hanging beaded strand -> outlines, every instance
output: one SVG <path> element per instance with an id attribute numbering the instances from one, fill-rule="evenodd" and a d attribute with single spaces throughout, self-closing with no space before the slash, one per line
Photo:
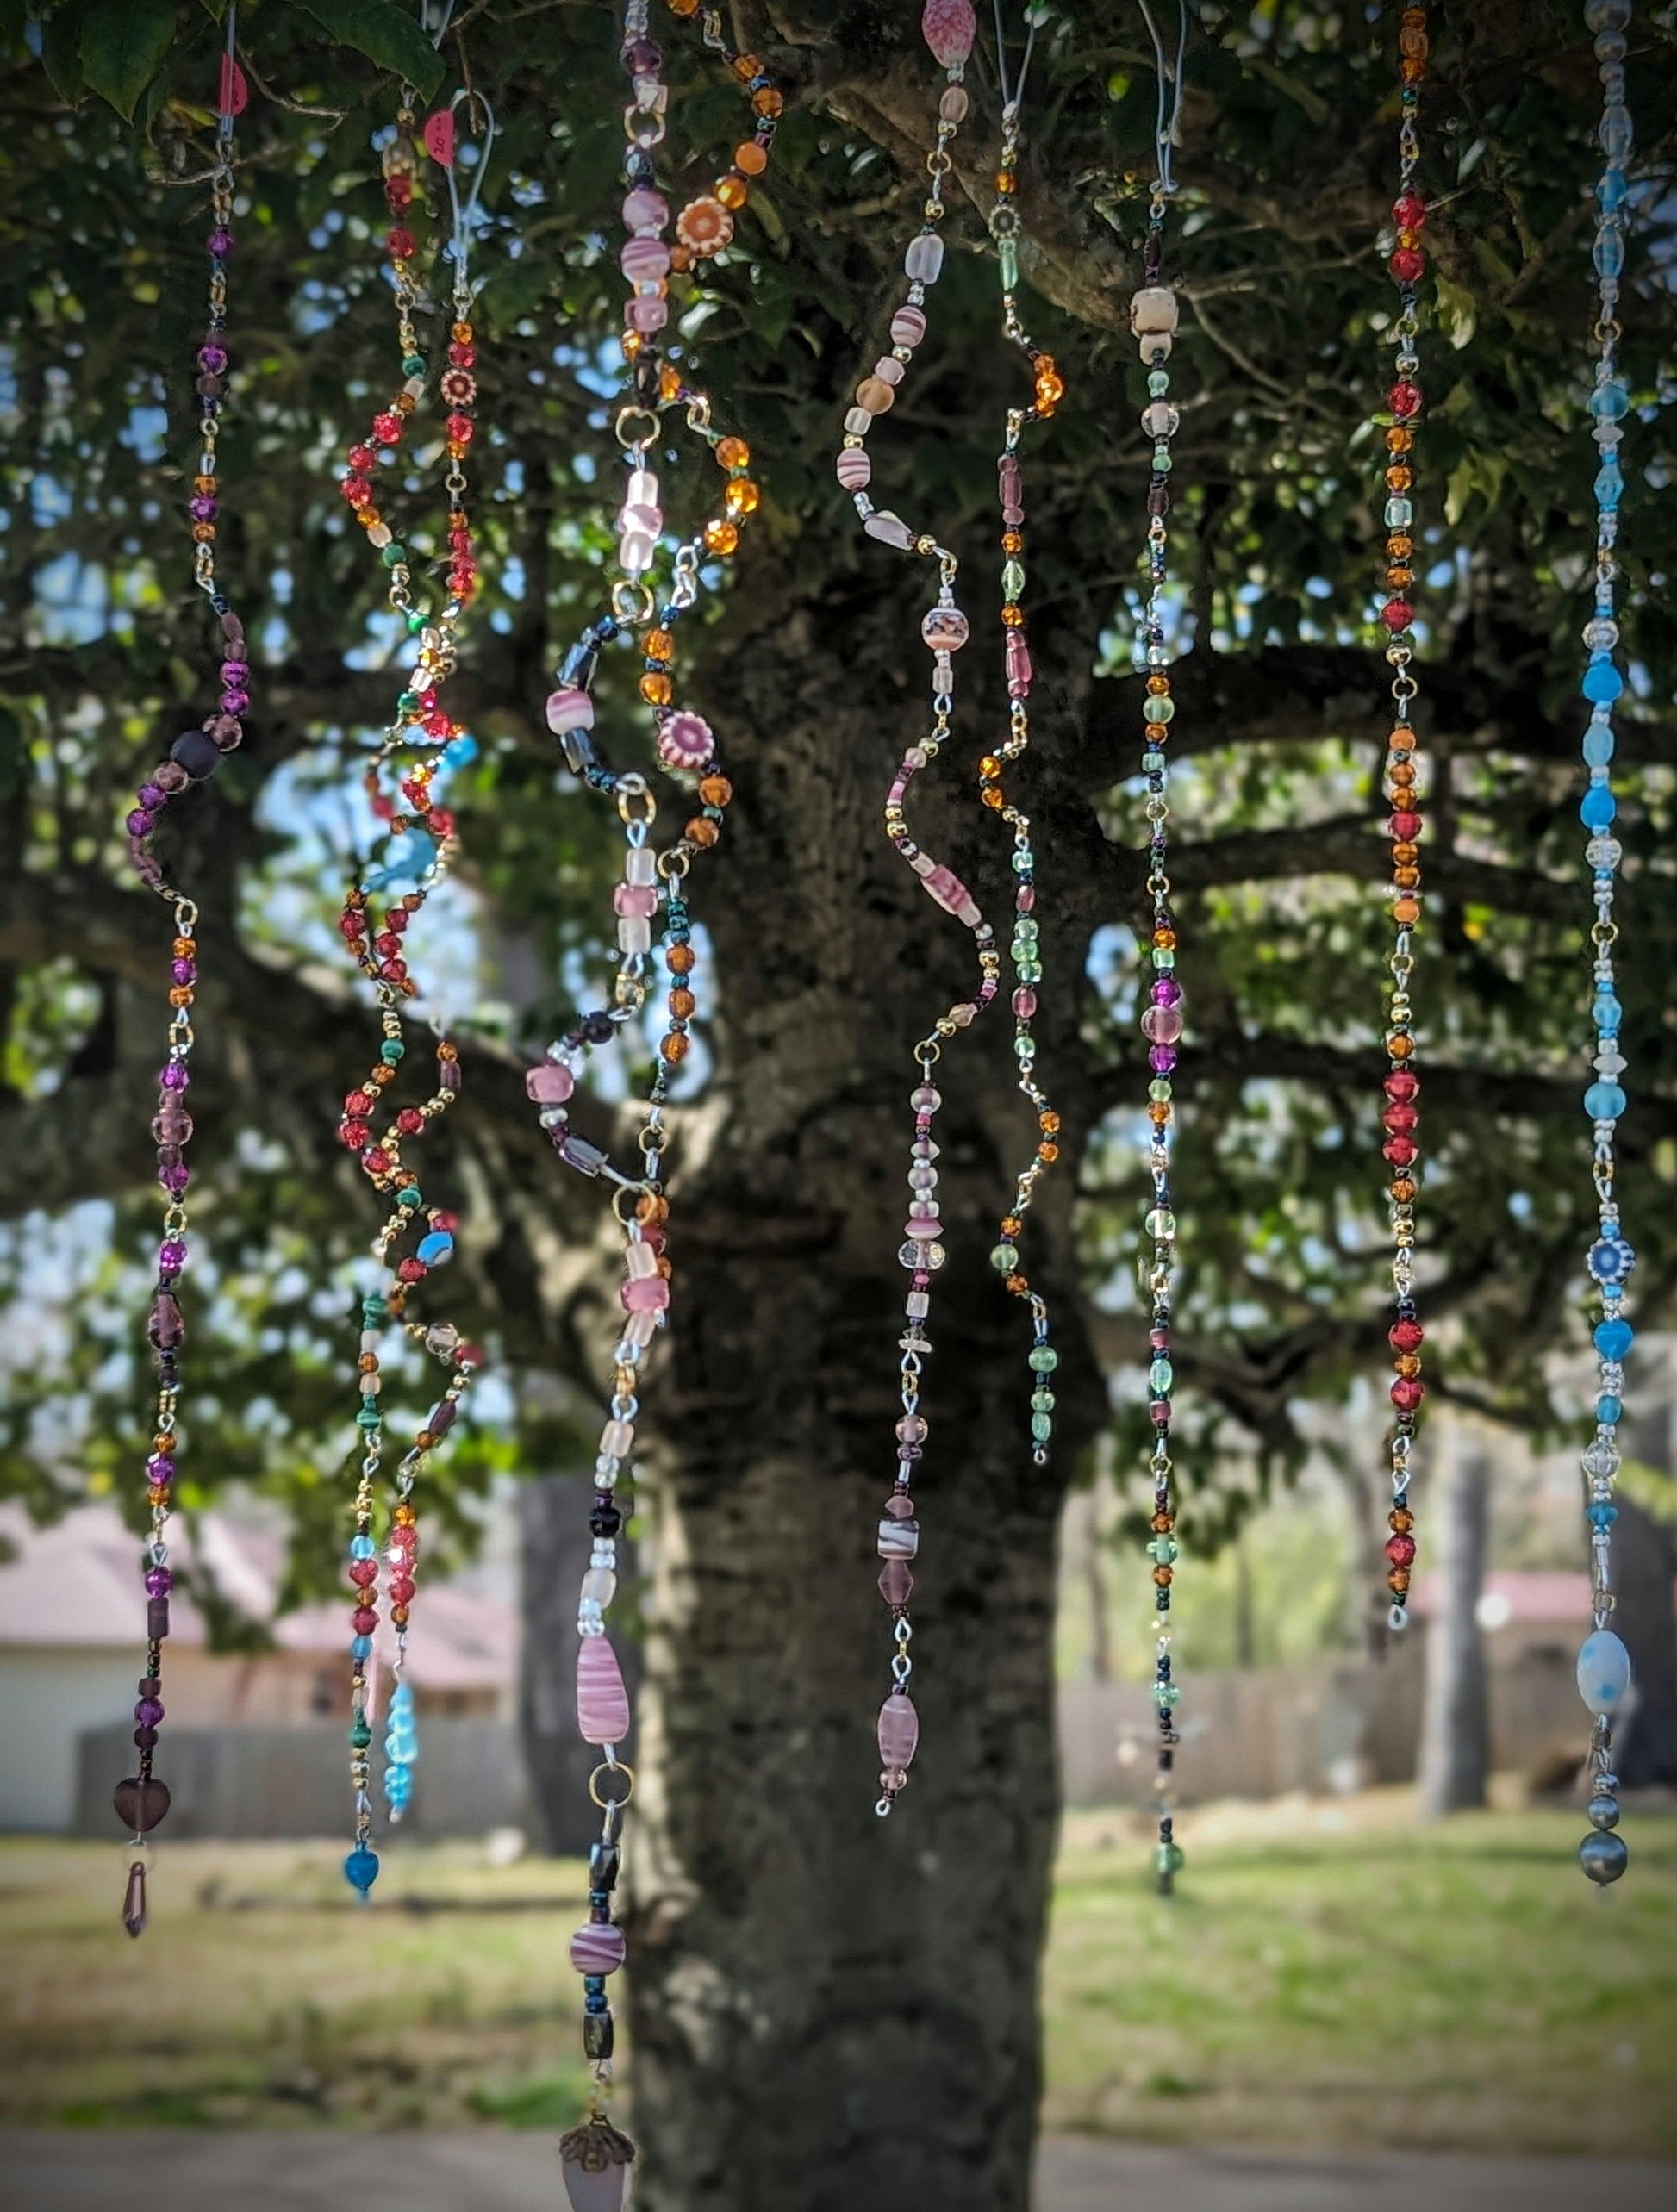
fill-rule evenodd
<path id="1" fill-rule="evenodd" d="M 1153 445 L 1147 502 L 1146 590 L 1139 626 L 1138 658 L 1146 670 L 1141 771 L 1145 781 L 1152 925 L 1146 963 L 1150 981 L 1139 1025 L 1148 1047 L 1150 1195 L 1143 1228 L 1152 1250 L 1143 1277 L 1150 1303 L 1149 1413 L 1154 1438 L 1150 1466 L 1154 1496 L 1150 1541 L 1156 1651 L 1153 1690 L 1157 1733 L 1155 1792 L 1158 1827 L 1153 1864 L 1160 1895 L 1171 1895 L 1184 1857 L 1175 1835 L 1175 1757 L 1181 1740 L 1175 1718 L 1180 1692 L 1173 1674 L 1171 1605 L 1178 1548 L 1177 1505 L 1171 1447 L 1174 1373 L 1170 1359 L 1176 1228 L 1171 1191 L 1174 1075 L 1184 1025 L 1181 988 L 1175 975 L 1177 939 L 1169 875 L 1169 762 L 1166 745 L 1174 715 L 1165 620 L 1173 440 L 1181 425 L 1167 367 L 1180 317 L 1176 295 L 1162 279 L 1166 215 L 1176 190 L 1174 170 L 1175 114 L 1167 118 L 1167 87 L 1174 83 L 1175 111 L 1180 114 L 1185 25 L 1172 72 L 1151 14 L 1145 11 L 1160 72 L 1157 168 L 1144 252 L 1143 284 L 1131 301 L 1131 324 L 1147 375 L 1149 402 L 1140 420 Z"/>
<path id="2" fill-rule="evenodd" d="M 115 1788 L 114 1810 L 133 1839 L 122 1916 L 129 1935 L 138 1938 L 148 1921 L 147 1840 L 170 1810 L 170 1791 L 153 1771 L 163 1707 L 163 1645 L 169 1634 L 172 1573 L 168 1563 L 167 1529 L 178 1462 L 179 1355 L 186 1335 L 178 1293 L 188 1258 L 185 1148 L 194 1131 L 184 1101 L 195 1035 L 191 1017 L 197 978 L 197 907 L 170 884 L 150 843 L 159 816 L 171 800 L 209 778 L 242 738 L 250 672 L 243 627 L 218 583 L 215 553 L 219 504 L 218 444 L 229 357 L 227 344 L 227 276 L 234 184 L 234 120 L 246 104 L 246 82 L 235 59 L 236 7 L 228 5 L 217 94 L 217 127 L 211 190 L 207 327 L 196 355 L 199 458 L 187 511 L 194 548 L 194 580 L 217 619 L 222 639 L 218 707 L 202 727 L 184 733 L 140 788 L 126 822 L 131 859 L 142 882 L 173 910 L 168 1043 L 152 1129 L 158 1150 L 158 1180 L 166 1197 L 147 1333 L 158 1381 L 153 1432 L 146 1468 L 151 1537 L 145 1555 L 147 1663 L 134 1710 L 138 1771 Z"/>
<path id="3" fill-rule="evenodd" d="M 881 1791 L 875 1811 L 887 1816 L 905 1785 L 919 1741 L 919 1717 L 910 1695 L 912 1624 L 908 1614 L 920 1532 L 909 1484 L 924 1450 L 929 1424 L 920 1411 L 920 1379 L 932 1346 L 925 1333 L 932 1276 L 944 1262 L 932 1125 L 943 1101 L 932 1079 L 944 1044 L 992 1001 L 1000 988 L 1001 964 L 993 932 L 965 885 L 917 844 L 907 828 L 904 804 L 910 782 L 936 758 L 950 733 L 953 701 L 953 655 L 968 640 L 969 623 L 954 600 L 957 559 L 931 535 L 915 533 L 891 511 L 876 509 L 867 491 L 873 470 L 864 442 L 876 419 L 888 411 L 926 326 L 923 301 L 943 270 L 943 182 L 951 165 L 950 148 L 969 106 L 963 79 L 976 33 L 970 0 L 926 0 L 921 27 L 929 48 L 946 72 L 921 227 L 905 252 L 907 296 L 889 325 L 893 349 L 857 386 L 835 469 L 839 483 L 851 493 L 866 534 L 895 549 L 938 562 L 939 578 L 938 601 L 923 620 L 920 634 L 932 656 L 932 732 L 905 752 L 887 796 L 886 833 L 935 903 L 973 932 L 982 978 L 973 999 L 951 1006 L 913 1049 L 920 1079 L 910 1099 L 914 1118 L 909 1172 L 910 1208 L 899 1260 L 910 1274 L 900 1372 L 901 1414 L 895 1426 L 897 1475 L 878 1527 L 879 1587 L 894 1621 L 891 1686 L 877 1719 Z"/>
<path id="4" fill-rule="evenodd" d="M 1616 1830 L 1620 1816 L 1613 1754 L 1615 1718 L 1631 1686 L 1629 1650 L 1611 1626 L 1614 1612 L 1612 1542 L 1625 1360 L 1635 1335 L 1622 1310 L 1624 1291 L 1636 1256 L 1622 1230 L 1616 1183 L 1616 1129 L 1627 1105 L 1616 979 L 1614 902 L 1623 847 L 1612 832 L 1618 808 L 1612 786 L 1614 706 L 1624 689 L 1618 650 L 1618 508 L 1624 488 L 1618 452 L 1630 398 L 1618 364 L 1618 310 L 1629 211 L 1625 167 L 1634 144 L 1624 67 L 1630 0 L 1589 0 L 1585 20 L 1593 34 L 1604 100 L 1598 139 L 1605 165 L 1596 189 L 1599 216 L 1592 255 L 1598 284 L 1595 377 L 1588 409 L 1599 464 L 1594 486 L 1598 511 L 1593 611 L 1582 635 L 1590 657 L 1581 687 L 1592 711 L 1581 748 L 1589 781 L 1580 807 L 1593 893 L 1592 955 L 1593 1076 L 1582 1101 L 1593 1131 L 1593 1174 L 1599 1209 L 1598 1234 L 1587 1254 L 1587 1269 L 1601 1309 L 1592 1336 L 1599 1362 L 1595 1436 L 1584 1455 L 1593 1627 L 1578 1654 L 1577 1685 L 1593 1720 L 1587 1766 L 1592 1789 L 1587 1811 L 1591 1830 L 1579 1847 L 1580 1867 L 1590 1881 L 1605 1887 L 1624 1875 L 1630 1853 Z"/>
<path id="5" fill-rule="evenodd" d="M 460 1094 L 458 1050 L 444 1037 L 436 1044 L 435 1087 L 421 1103 L 396 1110 L 377 1132 L 371 1121 L 407 1053 L 402 1008 L 417 992 L 404 946 L 406 932 L 452 860 L 457 842 L 453 816 L 434 801 L 437 768 L 465 765 L 476 744 L 440 706 L 439 694 L 457 664 L 458 626 L 476 589 L 477 572 L 464 465 L 475 436 L 476 353 L 468 255 L 471 218 L 495 133 L 487 121 L 471 196 L 462 207 L 456 176 L 455 101 L 425 125 L 426 147 L 447 174 L 455 216 L 453 318 L 439 390 L 446 408 L 443 443 L 448 506 L 445 598 L 433 616 L 415 603 L 412 555 L 375 508 L 371 475 L 378 447 L 393 453 L 425 394 L 428 366 L 414 322 L 420 298 L 411 219 L 418 163 L 413 140 L 414 112 L 405 100 L 383 165 L 403 383 L 390 407 L 374 419 L 373 440 L 352 451 L 343 490 L 390 576 L 387 601 L 419 642 L 415 670 L 365 776 L 370 804 L 389 832 L 382 867 L 357 879 L 346 894 L 341 926 L 350 951 L 375 988 L 382 1033 L 378 1057 L 360 1086 L 346 1095 L 339 1135 L 391 1209 L 373 1246 L 375 1260 L 394 1275 L 390 1289 L 364 1297 L 358 1363 L 359 1461 L 347 1573 L 352 1588 L 350 1750 L 356 1832 L 345 1876 L 365 1899 L 380 1868 L 371 1841 L 370 1754 L 378 1561 L 373 1526 L 385 1444 L 380 1332 L 393 1319 L 449 1373 L 447 1384 L 397 1466 L 386 1558 L 386 1592 L 396 1642 L 383 1783 L 391 1817 L 399 1820 L 410 1801 L 418 1745 L 412 1697 L 403 1673 L 419 1556 L 415 1481 L 451 1429 L 483 1355 L 450 1323 L 421 1323 L 406 1312 L 410 1292 L 452 1256 L 456 1218 L 426 1199 L 402 1153 Z M 382 770 L 396 752 L 419 745 L 428 753 L 402 776 L 402 809 L 382 791 Z M 372 929 L 369 894 L 409 877 L 417 888 L 390 899 L 380 926 Z"/>
<path id="6" fill-rule="evenodd" d="M 1019 1087 L 1032 1106 L 1038 1131 L 1032 1159 L 1019 1175 L 1012 1208 L 1000 1221 L 1000 1241 L 990 1256 L 1010 1294 L 1028 1303 L 1032 1317 L 1030 1421 L 1034 1464 L 1047 1465 L 1056 1399 L 1050 1381 L 1058 1357 L 1050 1344 L 1047 1304 L 1026 1274 L 1019 1243 L 1037 1184 L 1059 1155 L 1060 1118 L 1037 1079 L 1034 1027 L 1043 972 L 1036 902 L 1036 863 L 1029 816 L 1003 789 L 1003 772 L 1027 751 L 1031 736 L 1029 704 L 1033 673 L 1021 600 L 1026 583 L 1023 483 L 1019 445 L 1026 426 L 1052 416 L 1066 389 L 1053 357 L 1034 344 L 1020 321 L 1017 306 L 1019 215 L 1016 202 L 1020 105 L 1036 32 L 1034 10 L 1027 10 L 1031 27 L 1017 81 L 1010 89 L 1005 82 L 1006 49 L 997 0 L 997 64 L 1004 73 L 1003 135 L 996 181 L 998 200 L 988 226 L 997 247 L 1005 336 L 1027 355 L 1033 375 L 1034 404 L 1010 409 L 998 470 L 1001 524 L 1004 673 L 1010 703 L 1008 739 L 979 763 L 981 798 L 1012 829 L 1016 893 L 1011 956 L 1017 983 L 1013 997 Z"/>
<path id="7" fill-rule="evenodd" d="M 1399 308 L 1393 327 L 1395 379 L 1388 392 L 1384 434 L 1387 458 L 1382 481 L 1387 537 L 1383 601 L 1376 618 L 1385 633 L 1394 713 L 1385 769 L 1393 875 L 1386 1048 L 1390 1065 L 1383 1087 L 1383 1155 L 1392 1172 L 1388 1189 L 1394 1318 L 1389 1333 L 1395 1375 L 1388 1391 L 1394 1415 L 1389 1442 L 1391 1495 L 1386 1554 L 1392 1630 L 1406 1629 L 1416 1544 L 1410 1492 L 1418 1414 L 1425 1395 L 1414 1280 L 1415 1203 L 1419 1186 L 1418 1095 L 1411 982 L 1414 963 L 1412 938 L 1421 913 L 1418 745 L 1410 711 L 1419 688 L 1412 674 L 1415 558 L 1412 452 L 1424 397 L 1418 379 L 1418 286 L 1425 267 L 1420 240 L 1428 210 L 1414 186 L 1418 161 L 1418 115 L 1429 49 L 1426 9 L 1412 6 L 1403 10 L 1399 33 L 1400 99 L 1399 190 L 1392 210 L 1396 235 L 1387 264 L 1398 289 Z"/>

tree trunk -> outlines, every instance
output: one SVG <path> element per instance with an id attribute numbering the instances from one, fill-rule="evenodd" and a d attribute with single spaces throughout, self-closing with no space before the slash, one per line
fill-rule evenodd
<path id="1" fill-rule="evenodd" d="M 1616 1747 L 1616 1767 L 1624 1788 L 1677 1787 L 1677 1604 L 1673 1581 L 1677 1576 L 1677 1548 L 1670 1524 L 1655 1518 L 1620 1491 L 1613 1548 L 1618 1603 L 1612 1624 L 1630 1651 L 1636 1698 Z M 1637 1422 L 1629 1440 L 1633 1457 L 1669 1476 L 1672 1469 L 1672 1407 L 1663 1405 Z"/>
<path id="2" fill-rule="evenodd" d="M 889 1617 L 876 1591 L 876 1530 L 895 1469 L 902 1242 L 914 1039 L 977 979 L 970 938 L 929 903 L 879 832 L 880 802 L 897 757 L 926 726 L 920 666 L 906 692 L 895 664 L 916 648 L 901 577 L 883 570 L 868 622 L 850 597 L 844 621 L 766 609 L 777 651 L 736 638 L 731 665 L 745 695 L 713 711 L 738 794 L 721 861 L 695 900 L 714 932 L 725 1046 L 708 1152 L 689 1140 L 672 1206 L 673 1358 L 648 1385 L 657 1460 L 642 1472 L 653 1555 L 637 1802 L 627 1859 L 634 2120 L 645 2147 L 637 2184 L 645 2212 L 1025 2212 L 1040 2082 L 1038 1973 L 1057 1810 L 1052 1657 L 1057 1519 L 1069 1460 L 1100 1423 L 1103 1403 L 1086 1343 L 1058 1299 L 1060 1427 L 1050 1471 L 1033 1467 L 1027 1428 L 1029 1321 L 986 1257 L 1034 1127 L 1018 1094 L 1005 1010 L 947 1047 L 937 1131 L 948 1262 L 933 1291 L 913 1652 L 924 1737 L 909 1785 L 889 1820 L 879 1820 L 875 1715 L 888 1687 Z M 974 802 L 970 764 L 926 780 L 912 826 L 1004 925 L 1012 894 L 1006 844 Z M 1070 1067 L 1087 934 L 1073 864 L 1044 882 L 1044 1069 Z M 1068 1158 L 1026 1240 L 1028 1263 L 1051 1298 L 1072 1280 L 1069 1197 L 1087 1106 L 1066 1099 Z M 880 664 L 861 663 L 856 638 L 875 639 Z"/>
<path id="3" fill-rule="evenodd" d="M 1476 1612 L 1485 1566 L 1488 1504 L 1488 1463 L 1482 1448 L 1463 1428 L 1454 1425 L 1445 1437 L 1442 1480 L 1434 1486 L 1432 1511 L 1440 1567 L 1440 1599 L 1427 1627 L 1425 1697 L 1418 1776 L 1420 1810 L 1427 1819 L 1484 1804 L 1489 1760 L 1487 1679 L 1483 1639 Z"/>

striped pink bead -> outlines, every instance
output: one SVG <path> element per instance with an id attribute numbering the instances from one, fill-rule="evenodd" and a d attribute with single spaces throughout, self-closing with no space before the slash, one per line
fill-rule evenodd
<path id="1" fill-rule="evenodd" d="M 964 61 L 970 55 L 976 39 L 976 17 L 971 0 L 926 0 L 922 12 L 922 32 L 928 47 L 939 65 L 946 68 Z"/>
<path id="2" fill-rule="evenodd" d="M 865 489 L 871 481 L 872 467 L 870 458 L 863 449 L 847 447 L 839 451 L 836 464 L 836 477 L 843 488 L 852 492 Z"/>
<path id="3" fill-rule="evenodd" d="M 919 1745 L 919 1721 L 916 1709 L 907 1693 L 898 1691 L 887 1698 L 880 1710 L 877 1729 L 877 1742 L 882 1768 L 892 1774 L 904 1772 L 911 1763 Z"/>
<path id="4" fill-rule="evenodd" d="M 624 275 L 633 283 L 655 282 L 668 274 L 670 263 L 670 248 L 657 238 L 647 234 L 630 238 L 620 250 L 620 263 Z"/>
<path id="5" fill-rule="evenodd" d="M 569 1947 L 570 1961 L 579 1974 L 605 1976 L 617 1971 L 624 1963 L 626 1946 L 622 1929 L 613 1923 L 589 1922 L 579 1928 L 574 1934 Z"/>
<path id="6" fill-rule="evenodd" d="M 894 345 L 912 349 L 919 345 L 926 335 L 926 319 L 922 310 L 911 304 L 905 304 L 894 315 L 888 333 Z"/>
<path id="7" fill-rule="evenodd" d="M 577 1677 L 577 1705 L 579 1730 L 585 1742 L 596 1746 L 619 1743 L 627 1737 L 630 1725 L 630 1706 L 617 1657 L 608 1636 L 583 1636 L 579 1640 Z"/>

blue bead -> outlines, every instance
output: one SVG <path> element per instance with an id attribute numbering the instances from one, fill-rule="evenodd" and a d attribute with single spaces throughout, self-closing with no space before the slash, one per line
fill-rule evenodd
<path id="1" fill-rule="evenodd" d="M 1615 1426 L 1622 1418 L 1623 1409 L 1621 1400 L 1616 1396 L 1610 1393 L 1599 1398 L 1596 1403 L 1595 1413 L 1598 1424 Z"/>
<path id="2" fill-rule="evenodd" d="M 1634 1330 L 1631 1324 L 1621 1318 L 1615 1318 L 1604 1320 L 1597 1324 L 1592 1335 L 1595 1348 L 1604 1359 L 1621 1361 L 1630 1349 L 1634 1340 Z"/>
<path id="3" fill-rule="evenodd" d="M 1580 1696 L 1589 1710 L 1599 1715 L 1612 1712 L 1630 1686 L 1631 1669 L 1629 1653 L 1620 1638 L 1611 1630 L 1596 1630 L 1586 1639 L 1577 1660 L 1576 1678 Z"/>
<path id="4" fill-rule="evenodd" d="M 1585 674 L 1582 683 L 1583 696 L 1593 702 L 1606 703 L 1618 700 L 1624 689 L 1624 679 L 1618 670 L 1608 658 L 1592 661 Z"/>
<path id="5" fill-rule="evenodd" d="M 1584 1094 L 1585 1111 L 1595 1121 L 1615 1120 L 1624 1114 L 1627 1103 L 1624 1090 L 1616 1082 L 1599 1081 L 1591 1085 Z"/>
<path id="6" fill-rule="evenodd" d="M 468 734 L 461 733 L 444 746 L 441 756 L 442 763 L 452 770 L 466 766 L 478 756 L 478 747 L 476 739 Z"/>
<path id="7" fill-rule="evenodd" d="M 1610 212 L 1617 210 L 1624 204 L 1628 197 L 1628 179 L 1623 171 L 1614 167 L 1608 167 L 1604 172 L 1596 187 L 1596 194 L 1600 208 Z"/>
<path id="8" fill-rule="evenodd" d="M 1614 820 L 1617 812 L 1617 801 L 1612 790 L 1604 786 L 1596 786 L 1587 790 L 1580 805 L 1580 816 L 1585 826 L 1593 830 L 1605 829 Z"/>
<path id="9" fill-rule="evenodd" d="M 1618 1508 L 1605 1500 L 1596 1500 L 1587 1508 L 1587 1517 L 1592 1525 L 1598 1529 L 1610 1528 L 1618 1517 Z"/>
<path id="10" fill-rule="evenodd" d="M 415 1256 L 426 1266 L 440 1265 L 451 1256 L 454 1249 L 454 1239 L 450 1233 L 433 1231 L 421 1240 L 416 1249 Z"/>
<path id="11" fill-rule="evenodd" d="M 350 1557 L 357 1559 L 364 1559 L 376 1556 L 377 1546 L 371 1536 L 358 1534 L 352 1540 L 349 1548 Z"/>
<path id="12" fill-rule="evenodd" d="M 365 1847 L 357 1846 L 345 1859 L 343 1871 L 351 1885 L 365 1897 L 370 1891 L 379 1872 L 379 1861 L 376 1854 Z"/>
<path id="13" fill-rule="evenodd" d="M 358 1636 L 352 1640 L 350 1649 L 352 1657 L 358 1660 L 365 1659 L 371 1654 L 372 1648 L 371 1636 Z"/>
<path id="14" fill-rule="evenodd" d="M 1597 1280 L 1605 1284 L 1618 1284 L 1629 1274 L 1635 1263 L 1635 1251 L 1624 1238 L 1601 1238 L 1591 1247 L 1588 1256 L 1589 1272 Z"/>
<path id="15" fill-rule="evenodd" d="M 1615 734 L 1610 723 L 1593 721 L 1587 730 L 1582 745 L 1582 757 L 1587 765 L 1593 767 L 1607 765 L 1612 760 L 1615 751 Z"/>
<path id="16" fill-rule="evenodd" d="M 1598 1031 L 1605 1037 L 1616 1037 L 1622 1019 L 1622 1006 L 1616 998 L 1605 996 L 1595 1000 L 1592 1008 L 1592 1018 Z"/>
<path id="17" fill-rule="evenodd" d="M 1594 496 L 1599 506 L 1610 511 L 1617 508 L 1624 493 L 1624 479 L 1617 464 L 1608 462 L 1599 471 L 1593 485 Z"/>
<path id="18" fill-rule="evenodd" d="M 1588 403 L 1588 412 L 1598 419 L 1619 420 L 1629 411 L 1629 393 L 1624 384 L 1614 380 L 1610 380 L 1593 388 Z"/>
<path id="19" fill-rule="evenodd" d="M 1599 275 L 1612 277 L 1622 274 L 1624 265 L 1624 246 L 1622 234 L 1615 228 L 1604 231 L 1598 236 L 1593 252 L 1593 265 Z"/>
<path id="20" fill-rule="evenodd" d="M 1621 162 L 1630 154 L 1634 145 L 1634 128 L 1628 108 L 1616 103 L 1604 110 L 1599 134 L 1599 144 L 1610 162 Z"/>

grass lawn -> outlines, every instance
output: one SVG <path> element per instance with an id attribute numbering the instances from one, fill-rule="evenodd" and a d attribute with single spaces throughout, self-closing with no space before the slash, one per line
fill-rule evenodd
<path id="1" fill-rule="evenodd" d="M 1630 1823 L 1633 1874 L 1605 1897 L 1589 1891 L 1573 1865 L 1576 1813 L 1493 1813 L 1413 1829 L 1401 1791 L 1347 1804 L 1209 1808 L 1182 1824 L 1190 1859 L 1180 1896 L 1168 1905 L 1150 1896 L 1140 1833 L 1122 1813 L 1069 1819 L 1046 1972 L 1050 2126 L 1163 2140 L 1352 2150 L 1403 2145 L 1677 2156 L 1677 1820 L 1650 1816 Z M 583 1897 L 579 1867 L 536 1860 L 491 1869 L 478 1846 L 406 1846 L 387 1854 L 375 1909 L 357 1911 L 343 1889 L 336 1846 L 180 1844 L 159 1854 L 151 1933 L 134 1945 L 119 1928 L 122 1853 L 97 1845 L 8 1840 L 0 1848 L 0 2118 L 62 2124 L 570 2124 L 578 2102 L 574 1979 L 563 1954 Z"/>

